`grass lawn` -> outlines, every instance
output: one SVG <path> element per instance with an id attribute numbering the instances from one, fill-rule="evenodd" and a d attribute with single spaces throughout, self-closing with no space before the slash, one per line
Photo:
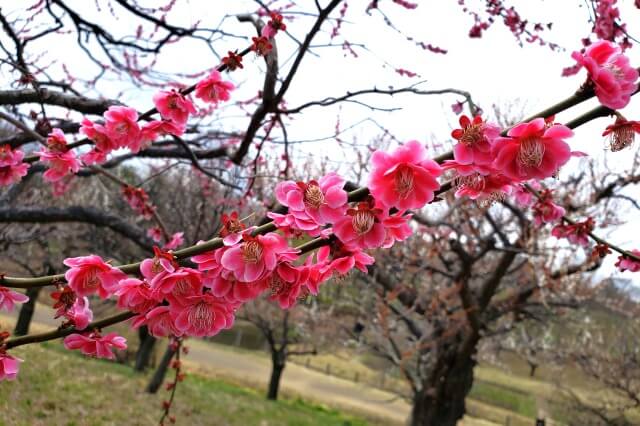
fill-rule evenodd
<path id="1" fill-rule="evenodd" d="M 149 376 L 136 374 L 130 367 L 105 361 L 92 359 L 58 349 L 55 344 L 32 345 L 12 350 L 12 354 L 22 358 L 25 362 L 17 380 L 13 382 L 0 382 L 0 425 L 156 425 L 160 417 L 162 401 L 169 396 L 163 388 L 154 396 L 142 392 Z M 189 374 L 186 380 L 180 384 L 175 399 L 173 412 L 177 418 L 177 425 L 296 425 L 366 425 L 365 421 L 321 406 L 308 403 L 300 399 L 292 399 L 273 402 L 265 400 L 262 393 L 218 380 Z"/>

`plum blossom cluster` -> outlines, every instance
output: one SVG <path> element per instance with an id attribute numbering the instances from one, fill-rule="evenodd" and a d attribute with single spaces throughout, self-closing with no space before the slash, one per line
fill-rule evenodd
<path id="1" fill-rule="evenodd" d="M 23 162 L 24 154 L 21 150 L 13 150 L 9 144 L 0 146 L 0 186 L 7 186 L 20 181 L 22 177 L 26 175 L 29 165 Z"/>

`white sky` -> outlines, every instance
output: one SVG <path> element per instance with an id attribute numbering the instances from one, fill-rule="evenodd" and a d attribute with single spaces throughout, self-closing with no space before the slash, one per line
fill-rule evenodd
<path id="1" fill-rule="evenodd" d="M 467 35 L 473 19 L 462 12 L 456 1 L 418 1 L 419 7 L 411 12 L 386 0 L 380 2 L 382 9 L 405 34 L 448 50 L 445 56 L 420 49 L 386 26 L 378 13 L 363 14 L 367 2 L 349 2 L 348 21 L 342 25 L 341 35 L 334 40 L 338 47 L 323 47 L 315 50 L 317 56 L 307 55 L 286 97 L 287 105 L 292 106 L 359 89 L 401 87 L 425 80 L 422 89 L 454 88 L 469 91 L 476 102 L 489 112 L 492 104 L 502 105 L 517 102 L 528 115 L 567 97 L 584 81 L 585 73 L 566 78 L 560 76 L 563 67 L 574 64 L 569 54 L 580 47 L 580 39 L 590 34 L 587 11 L 582 0 L 507 0 L 528 20 L 554 23 L 553 30 L 543 32 L 544 39 L 557 43 L 567 50 L 552 52 L 548 48 L 525 44 L 522 49 L 508 30 L 500 23 L 496 23 L 479 39 L 470 39 Z M 403 95 L 392 98 L 379 95 L 359 98 L 375 106 L 402 108 L 395 112 L 373 112 L 361 106 L 346 103 L 343 107 L 312 108 L 288 123 L 289 139 L 304 140 L 333 135 L 339 114 L 342 129 L 371 117 L 401 140 L 417 139 L 425 142 L 436 141 L 448 149 L 451 142 L 449 135 L 457 120 L 449 106 L 460 98 L 453 96 L 422 97 Z M 238 23 L 232 15 L 256 10 L 258 5 L 248 0 L 223 1 L 199 0 L 182 0 L 172 12 L 169 22 L 186 26 L 200 20 L 214 27 L 223 22 L 222 29 L 249 37 L 255 35 L 252 25 Z M 183 42 L 168 47 L 159 58 L 156 70 L 190 73 L 212 68 L 219 62 L 201 42 Z M 75 46 L 75 35 L 59 36 L 55 46 L 45 41 L 30 47 L 32 54 L 48 51 L 41 63 L 54 62 L 48 71 L 58 76 L 63 62 L 75 75 L 90 76 L 96 69 Z M 233 98 L 243 100 L 254 96 L 262 85 L 263 61 L 250 55 L 246 60 L 245 69 L 231 74 L 231 79 L 241 86 Z M 83 10 L 83 17 L 102 23 L 116 35 L 133 33 L 130 17 L 118 12 L 117 19 L 108 15 L 108 6 L 98 15 L 94 1 L 68 0 L 68 4 Z M 97 86 L 97 93 L 118 98 L 141 111 L 150 107 L 153 90 L 142 92 L 124 82 L 106 81 Z M 601 159 L 605 154 L 600 133 L 610 120 L 602 119 L 579 130 L 571 143 L 573 149 L 584 151 Z M 352 161 L 350 152 L 342 152 L 332 139 L 317 143 L 298 145 L 300 155 L 327 156 L 332 161 Z M 380 129 L 368 121 L 340 137 L 364 145 L 380 133 Z M 640 248 L 637 226 L 625 226 L 610 236 L 615 242 L 630 248 Z M 249 121 L 235 109 L 221 111 L 221 126 L 242 130 Z M 0 7 L 11 16 L 25 16 L 24 8 L 36 1 L 0 0 Z M 633 6 L 633 0 L 619 0 L 621 13 L 627 23 L 640 22 L 640 11 Z M 303 38 L 313 18 L 300 18 L 286 23 L 289 31 L 299 39 Z M 220 53 L 246 46 L 246 40 L 229 38 L 215 43 L 214 48 Z M 295 44 L 286 36 L 278 35 L 281 65 L 295 48 Z M 606 153 L 610 167 L 623 169 L 631 155 Z M 558 116 L 558 122 L 566 121 L 597 105 L 597 100 Z M 368 51 L 354 47 L 360 57 L 354 59 L 340 48 L 343 40 L 367 46 Z M 622 112 L 630 119 L 640 119 L 640 100 L 636 99 Z M 640 45 L 627 51 L 632 63 L 640 65 Z M 406 68 L 420 75 L 415 78 L 400 77 L 393 68 Z M 326 25 L 322 34 L 317 37 L 317 44 L 328 44 L 331 25 Z M 640 26 L 630 24 L 629 33 L 640 38 Z M 630 210 L 627 216 L 630 222 L 638 218 L 638 212 Z M 604 271 L 611 271 L 615 257 L 611 255 Z M 578 160 L 573 160 L 566 174 L 580 166 Z M 466 0 L 469 5 L 481 4 L 480 0 Z M 158 5 L 157 1 L 146 0 L 139 3 Z M 312 0 L 298 1 L 313 8 Z M 9 82 L 7 74 L 0 77 Z"/>

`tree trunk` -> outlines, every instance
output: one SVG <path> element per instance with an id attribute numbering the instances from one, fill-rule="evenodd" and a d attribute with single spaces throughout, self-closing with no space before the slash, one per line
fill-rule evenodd
<path id="1" fill-rule="evenodd" d="M 530 371 L 529 370 L 529 375 L 532 379 L 533 378 L 538 367 L 538 365 L 533 363 L 529 363 Z"/>
<path id="2" fill-rule="evenodd" d="M 147 393 L 155 394 L 158 390 L 162 384 L 166 375 L 167 370 L 175 353 L 175 351 L 170 344 L 168 346 L 163 357 L 146 389 Z"/>
<path id="3" fill-rule="evenodd" d="M 136 354 L 136 359 L 134 369 L 135 371 L 142 372 L 149 366 L 151 356 L 156 342 L 156 338 L 149 333 L 147 326 L 140 327 L 138 332 L 140 341 L 140 344 Z"/>
<path id="4" fill-rule="evenodd" d="M 41 287 L 34 287 L 27 289 L 26 294 L 30 300 L 23 304 L 20 310 L 13 334 L 16 336 L 22 336 L 28 334 L 31 321 L 35 310 L 35 306 Z"/>
<path id="5" fill-rule="evenodd" d="M 272 352 L 272 370 L 269 385 L 267 396 L 267 399 L 272 400 L 277 400 L 279 389 L 280 382 L 282 375 L 284 369 L 286 364 L 286 356 L 284 352 L 280 351 Z"/>
<path id="6" fill-rule="evenodd" d="M 465 399 L 473 384 L 473 370 L 475 363 L 472 358 L 454 359 L 440 364 L 441 368 L 431 376 L 431 383 L 423 383 L 423 389 L 414 395 L 411 415 L 409 423 L 412 426 L 455 426 L 465 413 Z"/>

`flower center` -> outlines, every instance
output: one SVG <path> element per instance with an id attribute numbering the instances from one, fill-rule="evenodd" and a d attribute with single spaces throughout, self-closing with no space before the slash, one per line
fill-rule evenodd
<path id="1" fill-rule="evenodd" d="M 210 89 L 209 94 L 209 96 L 213 99 L 218 99 L 218 89 L 216 84 L 213 84 Z"/>
<path id="2" fill-rule="evenodd" d="M 362 235 L 367 233 L 373 228 L 375 221 L 375 216 L 371 211 L 367 210 L 359 210 L 352 216 L 352 225 L 354 229 L 358 235 Z"/>
<path id="3" fill-rule="evenodd" d="M 271 276 L 269 285 L 272 296 L 283 294 L 290 288 L 291 284 L 283 280 L 277 273 L 273 273 Z"/>
<path id="4" fill-rule="evenodd" d="M 414 174 L 412 168 L 404 164 L 399 166 L 395 174 L 394 180 L 395 188 L 401 199 L 405 199 L 412 192 L 414 184 Z"/>
<path id="5" fill-rule="evenodd" d="M 623 79 L 624 78 L 624 74 L 621 68 L 618 66 L 612 63 L 605 63 L 603 67 L 608 70 L 613 74 L 615 79 L 619 81 Z"/>
<path id="6" fill-rule="evenodd" d="M 256 264 L 261 258 L 263 253 L 263 249 L 259 242 L 255 241 L 248 241 L 243 244 L 242 249 L 242 253 L 243 259 L 245 263 Z"/>
<path id="7" fill-rule="evenodd" d="M 87 272 L 87 273 L 85 277 L 84 284 L 86 288 L 91 289 L 97 288 L 98 285 L 100 281 L 99 280 L 97 276 L 97 272 L 98 272 L 97 268 L 90 268 Z"/>
<path id="8" fill-rule="evenodd" d="M 213 324 L 214 315 L 212 311 L 206 303 L 200 302 L 193 307 L 190 311 L 188 317 L 190 325 L 191 324 L 196 328 L 202 330 L 207 330 L 211 328 Z"/>
<path id="9" fill-rule="evenodd" d="M 529 167 L 539 167 L 542 162 L 545 152 L 545 147 L 540 138 L 533 137 L 527 138 L 521 141 L 518 156 L 518 161 L 523 165 Z"/>
<path id="10" fill-rule="evenodd" d="M 471 175 L 465 176 L 458 176 L 455 180 L 455 187 L 459 188 L 463 187 L 478 191 L 483 191 L 486 184 L 485 177 L 479 174 L 480 173 L 476 173 Z"/>
<path id="11" fill-rule="evenodd" d="M 635 132 L 631 125 L 622 125 L 613 131 L 610 136 L 609 143 L 610 148 L 612 152 L 619 151 L 633 144 L 635 137 Z"/>
<path id="12" fill-rule="evenodd" d="M 463 131 L 462 137 L 459 140 L 459 142 L 467 146 L 471 146 L 483 140 L 484 136 L 483 131 L 483 123 L 473 124 L 466 127 Z"/>
<path id="13" fill-rule="evenodd" d="M 189 281 L 186 279 L 180 279 L 175 283 L 174 290 L 174 294 L 177 295 L 184 295 L 188 293 L 191 288 Z"/>
<path id="14" fill-rule="evenodd" d="M 129 129 L 129 127 L 127 123 L 118 123 L 115 129 L 117 133 L 123 134 L 127 133 Z"/>
<path id="15" fill-rule="evenodd" d="M 303 199 L 304 203 L 308 206 L 316 209 L 320 207 L 324 201 L 324 195 L 319 187 L 319 186 L 313 184 L 309 184 L 304 191 Z"/>

